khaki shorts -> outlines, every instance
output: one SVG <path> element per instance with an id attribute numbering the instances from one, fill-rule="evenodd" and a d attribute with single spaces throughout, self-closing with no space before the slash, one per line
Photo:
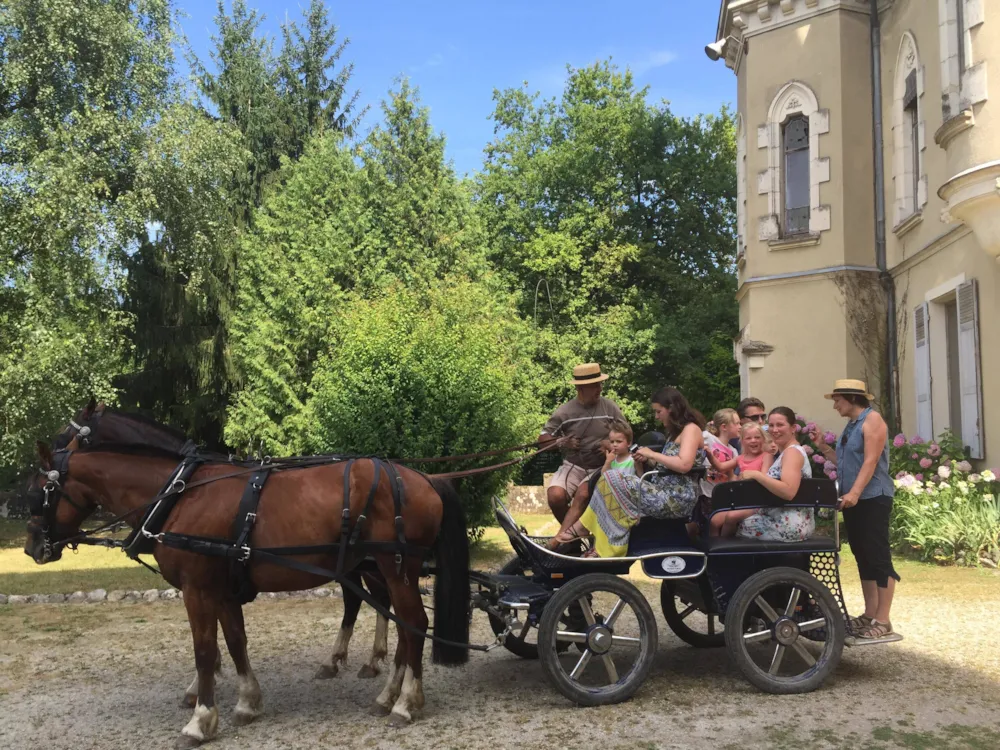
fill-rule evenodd
<path id="1" fill-rule="evenodd" d="M 568 462 L 564 461 L 552 477 L 549 487 L 560 487 L 566 490 L 571 499 L 575 494 L 580 485 L 584 484 L 599 469 L 587 469 Z"/>

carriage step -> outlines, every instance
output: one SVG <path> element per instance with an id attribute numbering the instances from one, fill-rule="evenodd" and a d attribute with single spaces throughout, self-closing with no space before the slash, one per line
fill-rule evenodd
<path id="1" fill-rule="evenodd" d="M 887 644 L 902 641 L 904 637 L 900 634 L 895 632 L 878 639 L 870 639 L 858 638 L 854 636 L 847 636 L 843 644 L 848 647 L 861 647 L 866 646 Z"/>

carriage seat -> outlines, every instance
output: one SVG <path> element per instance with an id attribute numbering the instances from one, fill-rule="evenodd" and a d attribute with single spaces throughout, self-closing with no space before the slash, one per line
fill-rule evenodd
<path id="1" fill-rule="evenodd" d="M 821 535 L 815 535 L 805 540 L 794 542 L 766 541 L 737 537 L 712 537 L 704 538 L 701 544 L 703 550 L 711 554 L 742 554 L 796 552 L 837 552 L 837 546 L 834 538 Z"/>

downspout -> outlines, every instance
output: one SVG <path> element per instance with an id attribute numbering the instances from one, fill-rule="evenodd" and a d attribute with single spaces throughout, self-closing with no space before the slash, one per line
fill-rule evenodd
<path id="1" fill-rule="evenodd" d="M 882 385 L 887 393 L 888 417 L 889 426 L 896 433 L 900 428 L 900 414 L 898 400 L 898 360 L 895 287 L 893 279 L 887 268 L 885 218 L 885 203 L 881 55 L 881 29 L 877 0 L 869 0 L 870 7 L 871 55 L 871 76 L 873 107 L 874 192 L 875 202 L 875 236 L 876 264 L 881 284 L 886 294 L 886 346 L 885 359 L 887 368 Z"/>

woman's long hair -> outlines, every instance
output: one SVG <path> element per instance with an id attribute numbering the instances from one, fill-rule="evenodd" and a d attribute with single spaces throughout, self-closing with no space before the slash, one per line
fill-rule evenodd
<path id="1" fill-rule="evenodd" d="M 697 410 L 693 409 L 681 392 L 672 387 L 665 387 L 658 390 L 651 399 L 651 403 L 656 403 L 668 410 L 669 422 L 666 426 L 668 440 L 675 440 L 687 424 L 694 423 L 703 431 L 707 425 L 704 418 Z"/>

